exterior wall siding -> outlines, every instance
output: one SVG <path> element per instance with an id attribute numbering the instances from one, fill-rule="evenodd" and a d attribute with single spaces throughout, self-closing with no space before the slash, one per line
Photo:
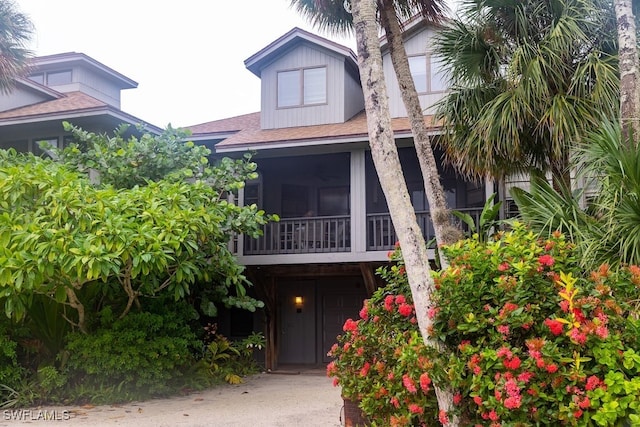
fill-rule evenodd
<path id="1" fill-rule="evenodd" d="M 29 105 L 45 101 L 45 97 L 41 94 L 29 90 L 21 89 L 20 87 L 16 87 L 11 94 L 11 96 L 0 96 L 0 111 L 4 111 Z"/>
<path id="2" fill-rule="evenodd" d="M 262 129 L 270 129 L 344 122 L 345 114 L 345 104 L 343 100 L 345 92 L 345 79 L 344 60 L 324 50 L 315 48 L 308 44 L 302 44 L 265 68 L 261 73 L 262 89 L 261 112 Z M 279 71 L 317 66 L 327 66 L 327 103 L 321 105 L 286 108 L 277 109 L 277 72 Z"/>
<path id="3" fill-rule="evenodd" d="M 407 115 L 391 60 L 390 55 L 386 52 L 383 57 L 383 67 L 388 90 L 390 111 L 392 117 L 406 117 Z M 424 54 L 430 51 L 431 47 L 431 40 L 434 34 L 433 29 L 426 29 L 417 33 L 405 41 L 405 47 L 408 56 Z M 444 97 L 445 92 L 438 92 L 419 95 L 421 105 L 426 115 L 434 112 L 433 105 Z"/>
<path id="4" fill-rule="evenodd" d="M 345 111 L 344 120 L 346 121 L 364 109 L 364 96 L 359 82 L 355 79 L 349 73 L 345 73 L 345 84 L 344 99 Z"/>

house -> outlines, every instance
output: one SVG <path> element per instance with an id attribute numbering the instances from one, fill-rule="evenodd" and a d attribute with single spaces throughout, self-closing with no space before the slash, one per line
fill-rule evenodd
<path id="1" fill-rule="evenodd" d="M 13 148 L 21 152 L 41 153 L 37 141 L 46 141 L 60 148 L 71 135 L 63 130 L 62 122 L 67 121 L 86 130 L 98 133 L 111 132 L 123 123 L 134 125 L 144 123 L 140 119 L 124 112 L 120 109 L 121 91 L 138 87 L 136 82 L 86 55 L 81 53 L 72 52 L 33 58 L 31 62 L 31 73 L 25 78 L 17 79 L 15 87 L 11 94 L 0 97 L 0 149 Z M 147 124 L 146 131 L 153 133 L 160 133 L 162 129 Z M 135 126 L 131 126 L 127 134 L 139 134 Z"/>
<path id="2" fill-rule="evenodd" d="M 241 238 L 234 244 L 237 255 L 266 305 L 265 314 L 268 344 L 267 369 L 293 364 L 321 364 L 329 361 L 327 353 L 347 318 L 357 316 L 363 301 L 378 285 L 374 269 L 388 261 L 387 255 L 397 239 L 370 154 L 363 96 L 355 54 L 349 49 L 312 33 L 294 28 L 247 59 L 244 66 L 261 80 L 261 112 L 190 126 L 193 141 L 212 147 L 217 156 L 239 157 L 251 150 L 258 166 L 259 178 L 246 186 L 237 196 L 239 204 L 255 204 L 269 213 L 277 213 L 281 219 L 264 227 L 263 234 L 259 239 Z M 410 195 L 426 240 L 434 238 L 428 206 L 408 120 L 388 54 L 383 53 L 394 132 Z M 430 52 L 430 39 L 435 29 L 421 20 L 406 30 L 405 41 L 411 67 L 431 134 L 436 139 L 441 130 L 429 114 L 432 105 L 446 93 L 438 58 Z M 453 170 L 440 164 L 440 174 L 450 208 L 477 215 L 494 187 L 465 180 Z M 243 322 L 249 329 L 252 320 Z"/>

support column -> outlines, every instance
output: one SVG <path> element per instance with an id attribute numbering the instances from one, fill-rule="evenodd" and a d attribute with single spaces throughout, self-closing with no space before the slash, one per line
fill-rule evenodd
<path id="1" fill-rule="evenodd" d="M 350 201 L 351 211 L 350 215 L 351 225 L 351 252 L 360 253 L 366 252 L 366 232 L 367 228 L 366 207 L 366 185 L 365 162 L 365 149 L 351 151 L 350 160 Z"/>

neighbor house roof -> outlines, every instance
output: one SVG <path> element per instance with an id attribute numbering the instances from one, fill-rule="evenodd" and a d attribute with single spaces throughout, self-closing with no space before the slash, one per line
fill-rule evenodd
<path id="1" fill-rule="evenodd" d="M 189 127 L 194 140 L 224 139 L 215 146 L 215 151 L 220 153 L 228 152 L 308 145 L 318 145 L 334 143 L 341 143 L 368 140 L 368 132 L 365 112 L 363 111 L 343 123 L 329 124 L 271 129 L 260 129 L 260 112 L 239 116 L 201 124 Z M 408 118 L 395 118 L 390 122 L 396 138 L 412 136 Z M 440 131 L 440 123 L 434 123 L 434 116 L 425 116 L 425 122 L 433 134 Z"/>
<path id="2" fill-rule="evenodd" d="M 106 115 L 111 116 L 124 122 L 132 124 L 143 123 L 141 119 L 126 113 L 104 102 L 90 96 L 82 92 L 77 91 L 62 94 L 58 93 L 59 97 L 55 99 L 0 112 L 0 125 L 26 124 L 35 122 L 57 120 L 67 120 L 79 117 Z M 152 131 L 159 132 L 162 130 L 152 125 L 146 125 Z"/>

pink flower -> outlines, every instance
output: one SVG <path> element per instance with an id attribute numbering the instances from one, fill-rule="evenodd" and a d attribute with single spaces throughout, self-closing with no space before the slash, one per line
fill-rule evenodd
<path id="1" fill-rule="evenodd" d="M 343 330 L 346 332 L 352 331 L 356 331 L 358 326 L 358 323 L 350 318 L 346 320 L 343 327 Z"/>
<path id="2" fill-rule="evenodd" d="M 595 334 L 602 339 L 606 339 L 608 336 L 608 330 L 606 326 L 602 325 L 601 325 L 597 327 L 595 331 Z"/>
<path id="3" fill-rule="evenodd" d="M 481 397 L 479 396 L 474 396 L 473 399 L 475 403 L 479 406 L 481 406 L 483 402 Z"/>
<path id="4" fill-rule="evenodd" d="M 496 353 L 498 357 L 502 357 L 511 358 L 513 355 L 511 351 L 506 347 L 501 347 Z"/>
<path id="5" fill-rule="evenodd" d="M 497 331 L 503 335 L 506 336 L 510 335 L 509 334 L 509 326 L 507 325 L 500 325 L 498 326 L 497 327 Z"/>
<path id="6" fill-rule="evenodd" d="M 499 417 L 495 410 L 491 410 L 488 414 L 488 418 L 492 421 L 496 421 L 500 418 Z"/>
<path id="7" fill-rule="evenodd" d="M 437 307 L 430 307 L 427 314 L 430 319 L 434 319 L 440 309 Z"/>
<path id="8" fill-rule="evenodd" d="M 546 366 L 546 368 L 547 372 L 552 373 L 553 373 L 557 372 L 558 368 L 558 366 L 554 364 L 550 364 Z"/>
<path id="9" fill-rule="evenodd" d="M 390 402 L 395 408 L 399 408 L 399 401 L 396 397 L 392 397 L 390 400 Z"/>
<path id="10" fill-rule="evenodd" d="M 430 388 L 432 381 L 429 376 L 427 372 L 421 374 L 419 381 L 420 383 L 420 387 L 424 392 L 428 392 Z"/>
<path id="11" fill-rule="evenodd" d="M 359 315 L 361 319 L 368 319 L 368 309 L 367 305 L 364 305 L 362 309 L 360 310 Z"/>
<path id="12" fill-rule="evenodd" d="M 521 396 L 517 395 L 519 396 L 512 396 L 505 399 L 504 404 L 506 408 L 511 409 L 515 409 L 520 407 L 521 403 Z"/>
<path id="13" fill-rule="evenodd" d="M 443 425 L 447 425 L 449 423 L 448 416 L 445 410 L 440 410 L 438 415 L 440 423 Z"/>
<path id="14" fill-rule="evenodd" d="M 598 387 L 601 383 L 600 379 L 597 376 L 593 375 L 589 377 L 588 377 L 586 382 L 585 389 L 588 390 L 593 390 Z"/>
<path id="15" fill-rule="evenodd" d="M 416 404 L 410 404 L 409 407 L 409 411 L 414 414 L 421 414 L 425 411 L 424 410 L 420 405 Z"/>
<path id="16" fill-rule="evenodd" d="M 459 405 L 462 400 L 462 395 L 459 393 L 455 393 L 453 397 L 453 401 L 454 405 Z"/>
<path id="17" fill-rule="evenodd" d="M 517 379 L 522 382 L 526 383 L 529 382 L 534 375 L 532 372 L 526 371 L 518 375 Z"/>
<path id="18" fill-rule="evenodd" d="M 586 342 L 587 338 L 586 334 L 582 333 L 578 328 L 574 328 L 570 331 L 569 336 L 571 340 L 578 344 L 583 344 Z"/>
<path id="19" fill-rule="evenodd" d="M 509 264 L 506 262 L 502 262 L 504 263 L 499 264 L 497 268 L 499 272 L 500 271 L 503 272 L 509 269 Z"/>
<path id="20" fill-rule="evenodd" d="M 406 302 L 406 299 L 404 295 L 397 295 L 395 298 L 395 303 L 398 305 L 402 304 Z"/>
<path id="21" fill-rule="evenodd" d="M 563 312 L 568 313 L 569 311 L 569 302 L 566 300 L 564 300 L 559 303 L 560 307 L 561 308 Z"/>
<path id="22" fill-rule="evenodd" d="M 392 295 L 387 295 L 385 298 L 384 302 L 384 306 L 385 310 L 389 311 L 390 313 L 393 309 L 394 300 L 394 296 Z"/>
<path id="23" fill-rule="evenodd" d="M 552 266 L 555 262 L 554 258 L 550 255 L 546 254 L 545 255 L 541 255 L 538 259 L 538 261 L 541 265 L 546 266 Z"/>
<path id="24" fill-rule="evenodd" d="M 558 335 L 562 334 L 563 330 L 563 324 L 557 320 L 548 318 L 546 319 L 545 319 L 544 323 L 550 330 L 552 334 L 557 336 Z"/>
<path id="25" fill-rule="evenodd" d="M 404 375 L 403 376 L 403 384 L 406 389 L 411 393 L 416 393 L 417 389 L 413 380 L 406 374 Z"/>

